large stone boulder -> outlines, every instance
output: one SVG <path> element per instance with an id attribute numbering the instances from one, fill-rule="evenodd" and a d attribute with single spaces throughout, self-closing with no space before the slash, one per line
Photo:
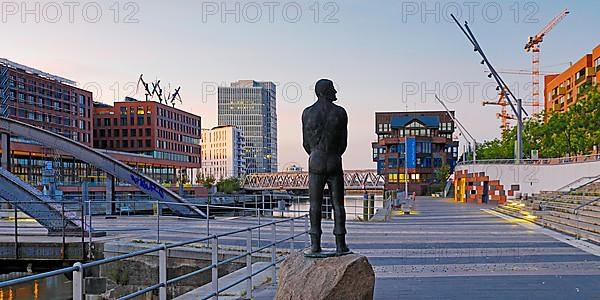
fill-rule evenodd
<path id="1" fill-rule="evenodd" d="M 360 299 L 373 299 L 375 276 L 372 267 L 364 255 L 352 254 L 337 257 L 321 258 L 306 258 L 302 252 L 294 252 L 287 257 L 280 268 L 278 278 L 278 287 L 275 300 L 300 300 L 341 299 L 345 300 Z"/>

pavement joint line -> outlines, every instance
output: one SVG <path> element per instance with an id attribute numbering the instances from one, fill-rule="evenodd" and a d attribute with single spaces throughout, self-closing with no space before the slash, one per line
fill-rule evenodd
<path id="1" fill-rule="evenodd" d="M 492 215 L 494 215 L 508 221 L 517 219 L 526 221 L 516 223 L 531 230 L 542 233 L 555 239 L 559 241 L 570 245 L 586 252 L 592 254 L 596 256 L 600 256 L 600 246 L 587 242 L 579 240 L 565 234 L 549 229 L 526 220 L 514 217 L 495 211 L 488 209 L 481 209 L 482 211 Z"/>

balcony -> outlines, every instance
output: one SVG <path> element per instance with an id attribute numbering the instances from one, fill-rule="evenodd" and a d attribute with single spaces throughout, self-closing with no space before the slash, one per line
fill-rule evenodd
<path id="1" fill-rule="evenodd" d="M 596 72 L 595 68 L 593 67 L 586 67 L 585 70 L 585 77 L 594 77 Z"/>
<path id="2" fill-rule="evenodd" d="M 566 93 L 566 88 L 564 87 L 559 87 L 558 90 L 558 95 L 565 95 Z"/>

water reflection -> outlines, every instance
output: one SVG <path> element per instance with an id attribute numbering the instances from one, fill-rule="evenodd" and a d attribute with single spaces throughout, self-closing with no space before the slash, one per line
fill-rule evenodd
<path id="1" fill-rule="evenodd" d="M 67 279 L 63 274 L 54 276 L 9 287 L 0 288 L 0 300 L 39 300 L 50 299 L 55 300 L 68 299 L 72 299 L 72 288 L 71 281 Z M 0 275 L 0 281 L 3 281 L 30 275 L 30 273 L 12 273 Z"/>

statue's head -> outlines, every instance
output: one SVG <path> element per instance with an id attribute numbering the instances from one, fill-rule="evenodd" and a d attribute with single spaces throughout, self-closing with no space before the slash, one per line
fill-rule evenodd
<path id="1" fill-rule="evenodd" d="M 332 81 L 327 79 L 321 79 L 316 83 L 315 88 L 315 92 L 318 98 L 328 100 L 332 102 L 336 101 L 337 99 L 336 95 L 337 91 L 335 89 Z"/>

